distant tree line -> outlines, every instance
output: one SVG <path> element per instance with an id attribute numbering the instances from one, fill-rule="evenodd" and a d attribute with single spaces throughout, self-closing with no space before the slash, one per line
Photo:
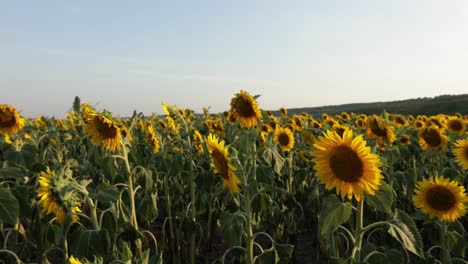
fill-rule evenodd
<path id="1" fill-rule="evenodd" d="M 462 114 L 468 114 L 468 94 L 461 95 L 443 95 L 431 98 L 426 97 L 422 98 L 404 100 L 398 101 L 384 102 L 362 103 L 348 104 L 328 106 L 304 108 L 287 109 L 290 114 L 297 114 L 305 112 L 317 117 L 323 113 L 332 114 L 338 114 L 342 112 L 346 112 L 363 113 L 368 115 L 373 114 L 379 114 L 385 111 L 392 113 L 419 115 L 435 115 L 440 113 L 447 114 L 461 113 Z M 279 111 L 273 111 L 274 114 L 279 115 Z"/>

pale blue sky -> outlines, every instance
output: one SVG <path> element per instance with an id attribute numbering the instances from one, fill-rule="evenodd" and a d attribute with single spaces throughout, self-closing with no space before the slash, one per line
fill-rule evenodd
<path id="1" fill-rule="evenodd" d="M 231 97 L 241 89 L 260 95 L 259 104 L 264 109 L 277 109 L 282 106 L 290 108 L 359 102 L 382 101 L 449 94 L 468 93 L 468 1 L 393 0 L 389 1 L 364 0 L 290 1 L 217 0 L 207 1 L 127 1 L 105 0 L 76 1 L 0 0 L 0 103 L 9 103 L 30 118 L 41 114 L 60 117 L 70 110 L 75 94 L 87 102 L 112 111 L 118 115 L 127 116 L 135 109 L 147 114 L 154 112 L 161 113 L 161 101 L 200 112 L 203 107 L 211 107 L 212 111 L 228 110 Z"/>

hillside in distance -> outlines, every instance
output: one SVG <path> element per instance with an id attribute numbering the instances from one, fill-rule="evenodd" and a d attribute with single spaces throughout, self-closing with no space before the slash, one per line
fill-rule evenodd
<path id="1" fill-rule="evenodd" d="M 408 115 L 436 115 L 441 113 L 446 114 L 453 114 L 457 112 L 464 115 L 468 114 L 468 94 L 463 94 L 461 95 L 443 95 L 430 98 L 426 97 L 422 98 L 410 99 L 397 101 L 364 103 L 357 103 L 316 107 L 296 108 L 288 109 L 288 114 L 298 114 L 304 112 L 308 113 L 314 116 L 319 116 L 323 113 L 332 114 L 338 114 L 342 112 L 349 112 L 369 114 L 379 114 L 385 111 L 391 113 L 396 113 Z M 279 111 L 272 111 L 276 115 L 280 115 Z"/>

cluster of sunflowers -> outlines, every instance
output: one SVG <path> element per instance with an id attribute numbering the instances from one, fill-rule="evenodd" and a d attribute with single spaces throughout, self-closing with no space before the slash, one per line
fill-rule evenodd
<path id="1" fill-rule="evenodd" d="M 278 114 L 260 109 L 255 98 L 245 91 L 241 91 L 232 98 L 229 111 L 219 114 L 212 114 L 204 108 L 204 115 L 195 115 L 193 111 L 162 103 L 164 116 L 135 114 L 132 118 L 117 118 L 107 111 L 100 112 L 88 104 L 82 104 L 80 111 L 73 111 L 63 120 L 40 117 L 26 121 L 11 105 L 0 105 L 0 133 L 6 146 L 14 146 L 15 151 L 20 151 L 23 146 L 29 144 L 39 147 L 41 143 L 41 133 L 47 134 L 50 128 L 57 128 L 65 134 L 61 137 L 50 138 L 47 144 L 58 149 L 61 144 L 71 144 L 82 135 L 81 143 L 88 141 L 108 156 L 125 161 L 128 178 L 120 187 L 128 188 L 129 200 L 129 209 L 125 212 L 129 214 L 130 223 L 137 231 L 141 222 L 135 199 L 138 195 L 134 185 L 142 184 L 135 180 L 132 166 L 141 167 L 133 156 L 136 149 L 144 153 L 143 157 L 165 159 L 171 152 L 195 160 L 199 157 L 206 157 L 214 175 L 221 175 L 220 180 L 246 217 L 246 257 L 242 260 L 250 264 L 255 254 L 253 248 L 255 237 L 252 231 L 252 197 L 259 195 L 261 188 L 252 191 L 251 184 L 256 181 L 257 166 L 272 166 L 273 178 L 282 176 L 281 164 L 286 160 L 290 162 L 287 189 L 294 196 L 294 191 L 309 185 L 302 181 L 293 186 L 295 173 L 304 167 L 324 189 L 334 191 L 341 199 L 342 204 L 352 203 L 358 217 L 353 232 L 348 231 L 354 246 L 351 257 L 361 262 L 362 237 L 373 225 L 363 226 L 364 200 L 377 196 L 384 191 L 381 186 L 393 181 L 396 161 L 390 158 L 390 152 L 398 149 L 398 156 L 404 151 L 412 155 L 402 159 L 413 159 L 413 165 L 436 160 L 439 168 L 427 169 L 422 174 L 416 174 L 413 188 L 404 188 L 413 206 L 431 219 L 436 219 L 444 232 L 448 231 L 447 224 L 461 220 L 467 213 L 468 197 L 465 188 L 468 165 L 468 116 L 457 113 L 450 115 L 440 114 L 436 116 L 390 114 L 370 115 L 343 112 L 338 115 L 322 114 L 319 118 L 305 113 L 290 115 L 285 107 L 278 110 Z M 79 183 L 69 165 L 49 164 L 38 173 L 35 188 L 37 205 L 41 208 L 42 217 L 53 217 L 59 225 L 80 223 L 83 217 L 90 219 L 94 227 L 100 227 L 96 216 L 85 213 L 96 213 L 98 206 L 88 195 L 87 184 Z M 460 172 L 458 177 L 443 176 L 445 167 L 449 163 Z M 440 244 L 442 262 L 450 261 L 447 242 Z M 195 210 L 196 198 L 192 196 L 190 206 L 194 220 L 201 216 Z M 64 254 L 70 263 L 81 263 L 79 259 L 69 255 L 67 247 Z M 191 172 L 192 176 L 201 174 L 196 169 L 203 170 L 203 165 L 192 165 Z M 191 258 L 192 264 L 197 254 L 193 234 Z M 266 153 L 274 153 L 275 161 L 268 160 Z M 189 182 L 191 190 L 201 186 Z M 174 247 L 168 250 L 169 254 L 178 253 Z M 247 148 L 253 157 L 242 154 Z M 141 250 L 140 242 L 135 242 L 135 248 Z M 261 150 L 265 160 L 260 163 Z M 64 159 L 58 151 L 58 161 Z M 238 199 L 247 201 L 241 205 Z"/>

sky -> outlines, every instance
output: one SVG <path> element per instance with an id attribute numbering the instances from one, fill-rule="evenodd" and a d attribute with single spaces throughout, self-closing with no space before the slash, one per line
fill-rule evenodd
<path id="1" fill-rule="evenodd" d="M 162 113 L 161 102 L 201 112 L 204 106 L 212 112 L 228 111 L 231 98 L 241 90 L 260 96 L 258 103 L 263 110 L 275 110 L 281 108 L 309 107 L 350 103 L 398 100 L 447 94 L 468 94 L 468 1 L 402 0 L 385 1 L 365 0 L 290 1 L 220 0 L 174 1 L 62 0 L 22 1 L 0 0 L 0 104 L 7 103 L 19 110 L 24 117 L 35 117 L 39 115 L 62 117 L 70 110 L 75 96 L 79 96 L 81 100 L 121 116 L 130 116 L 134 109 L 145 114 Z"/>

